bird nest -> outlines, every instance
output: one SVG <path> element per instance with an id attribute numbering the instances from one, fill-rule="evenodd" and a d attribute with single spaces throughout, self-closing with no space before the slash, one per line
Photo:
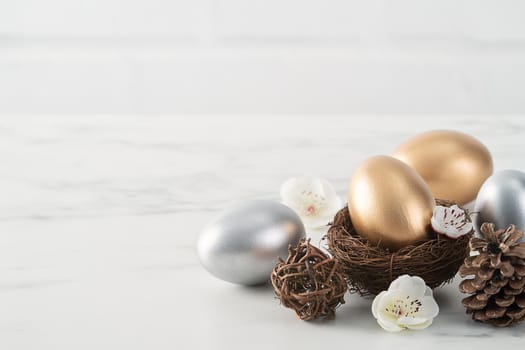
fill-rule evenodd
<path id="1" fill-rule="evenodd" d="M 329 251 L 340 264 L 351 293 L 358 293 L 363 296 L 368 295 L 375 295 L 388 288 L 391 282 L 398 277 L 405 274 L 421 276 L 429 287 L 435 288 L 451 281 L 469 253 L 469 242 L 472 232 L 455 239 L 433 232 L 429 232 L 429 238 L 421 243 L 404 247 L 397 251 L 392 251 L 373 244 L 358 235 L 352 224 L 348 208 L 346 206 L 337 213 L 326 236 Z M 449 207 L 455 203 L 443 200 L 436 200 L 436 204 Z"/>

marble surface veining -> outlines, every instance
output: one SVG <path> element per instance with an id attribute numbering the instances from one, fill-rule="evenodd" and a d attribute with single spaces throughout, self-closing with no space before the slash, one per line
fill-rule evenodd
<path id="1" fill-rule="evenodd" d="M 452 128 L 470 133 L 486 144 L 493 154 L 496 169 L 511 168 L 525 170 L 524 147 L 525 119 L 518 116 L 359 116 L 271 116 L 68 116 L 0 116 L 0 349 L 274 349 L 385 348 L 463 348 L 467 346 L 490 349 L 500 346 L 518 347 L 523 344 L 524 325 L 506 329 L 497 329 L 472 322 L 460 304 L 461 295 L 457 290 L 457 281 L 434 292 L 442 311 L 431 327 L 424 331 L 388 334 L 377 325 L 370 312 L 371 300 L 348 295 L 335 320 L 326 322 L 304 322 L 297 320 L 291 311 L 281 307 L 269 287 L 249 288 L 232 285 L 214 278 L 201 268 L 196 256 L 195 242 L 200 229 L 223 208 L 239 200 L 251 198 L 277 199 L 280 184 L 291 176 L 309 174 L 325 177 L 332 182 L 342 197 L 345 193 L 348 179 L 358 162 L 372 155 L 390 153 L 401 141 L 421 131 L 437 128 Z"/>

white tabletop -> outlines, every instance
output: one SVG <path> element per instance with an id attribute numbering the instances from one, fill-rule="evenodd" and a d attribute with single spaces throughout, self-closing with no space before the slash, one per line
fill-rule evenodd
<path id="1" fill-rule="evenodd" d="M 350 294 L 332 322 L 304 322 L 297 319 L 291 310 L 280 307 L 270 287 L 246 288 L 223 282 L 208 274 L 199 264 L 195 249 L 196 238 L 203 225 L 227 205 L 239 200 L 251 198 L 277 199 L 280 183 L 292 176 L 311 174 L 328 178 L 343 197 L 351 173 L 359 161 L 373 154 L 388 154 L 400 142 L 420 131 L 436 128 L 452 128 L 471 133 L 488 146 L 494 156 L 496 169 L 511 168 L 525 170 L 525 120 L 517 116 L 401 116 L 391 117 L 297 116 L 293 117 L 241 116 L 148 117 L 144 116 L 75 116 L 25 117 L 2 116 L 0 122 L 0 349 L 270 349 L 361 349 L 365 347 L 447 349 L 467 346 L 485 348 L 522 346 L 525 325 L 504 329 L 497 329 L 471 321 L 460 302 L 462 296 L 457 289 L 458 277 L 452 284 L 434 291 L 442 312 L 427 330 L 392 334 L 383 331 L 376 323 L 370 311 L 371 300 Z"/>

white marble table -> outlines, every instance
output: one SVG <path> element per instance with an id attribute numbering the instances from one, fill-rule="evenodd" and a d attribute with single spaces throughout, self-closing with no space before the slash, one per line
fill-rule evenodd
<path id="1" fill-rule="evenodd" d="M 358 161 L 374 154 L 388 153 L 402 140 L 420 131 L 435 128 L 452 128 L 471 133 L 485 143 L 493 153 L 496 169 L 511 168 L 525 170 L 525 120 L 517 116 L 353 117 L 315 116 L 293 117 L 227 117 L 209 116 L 173 117 L 85 116 L 34 117 L 1 116 L 0 126 L 0 350 L 23 349 L 245 349 L 362 349 L 366 347 L 448 349 L 469 346 L 489 349 L 522 346 L 525 325 L 507 329 L 497 329 L 471 322 L 459 302 L 458 281 L 434 292 L 442 311 L 432 326 L 425 331 L 388 334 L 378 327 L 370 312 L 371 301 L 350 294 L 333 321 L 308 323 L 297 320 L 291 311 L 280 306 L 271 289 L 238 287 L 216 279 L 199 266 L 195 250 L 196 238 L 202 226 L 225 206 L 237 200 L 249 198 L 277 198 L 280 183 L 293 175 L 310 174 L 327 177 L 343 196 L 348 179 Z"/>

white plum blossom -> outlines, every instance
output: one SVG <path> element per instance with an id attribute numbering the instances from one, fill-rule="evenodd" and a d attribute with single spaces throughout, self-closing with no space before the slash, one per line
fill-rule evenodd
<path id="1" fill-rule="evenodd" d="M 471 232 L 473 227 L 472 223 L 468 220 L 466 211 L 456 205 L 453 205 L 449 207 L 441 206 L 437 205 L 434 209 L 431 221 L 432 228 L 437 232 L 452 238 L 456 239 Z"/>
<path id="2" fill-rule="evenodd" d="M 326 179 L 310 176 L 305 176 L 301 177 L 295 177 L 288 180 L 282 184 L 280 191 L 282 202 L 293 209 L 301 218 L 305 227 L 316 229 L 327 225 L 333 218 L 337 211 L 342 208 L 342 203 L 340 198 L 336 193 L 332 185 Z"/>
<path id="3" fill-rule="evenodd" d="M 439 308 L 433 297 L 432 290 L 425 283 L 423 279 L 417 276 L 402 275 L 392 282 L 387 291 L 383 291 L 375 297 L 372 306 L 372 312 L 378 323 L 385 330 L 391 332 L 398 332 L 407 329 L 412 329 L 416 330 L 423 329 L 431 325 L 434 319 L 439 314 Z"/>

